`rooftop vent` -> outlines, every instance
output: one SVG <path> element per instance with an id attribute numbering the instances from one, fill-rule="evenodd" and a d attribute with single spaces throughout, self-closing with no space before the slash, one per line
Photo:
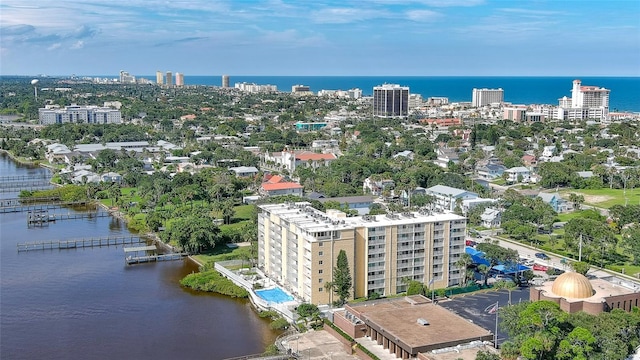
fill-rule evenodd
<path id="1" fill-rule="evenodd" d="M 418 318 L 417 321 L 418 324 L 424 326 L 430 325 L 428 324 L 430 323 L 426 320 L 422 318 Z"/>

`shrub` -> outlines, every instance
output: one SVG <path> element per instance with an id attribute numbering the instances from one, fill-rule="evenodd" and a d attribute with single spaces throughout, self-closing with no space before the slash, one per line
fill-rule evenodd
<path id="1" fill-rule="evenodd" d="M 286 330 L 289 326 L 290 325 L 288 321 L 285 319 L 281 317 L 280 317 L 272 321 L 270 325 L 271 329 L 278 330 Z"/>
<path id="2" fill-rule="evenodd" d="M 236 285 L 230 280 L 224 277 L 218 272 L 214 270 L 209 270 L 204 272 L 190 274 L 188 275 L 180 281 L 181 285 L 200 291 L 213 292 L 233 297 L 243 298 L 247 298 L 249 294 L 245 289 Z"/>

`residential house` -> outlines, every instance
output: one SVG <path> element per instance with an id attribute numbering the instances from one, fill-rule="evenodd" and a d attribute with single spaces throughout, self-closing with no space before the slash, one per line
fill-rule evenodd
<path id="1" fill-rule="evenodd" d="M 415 159 L 414 158 L 414 152 L 409 150 L 405 150 L 403 151 L 398 153 L 392 156 L 392 158 L 396 159 L 399 158 L 403 158 L 411 160 Z"/>
<path id="2" fill-rule="evenodd" d="M 123 178 L 120 174 L 113 172 L 107 172 L 109 173 L 102 174 L 100 177 L 100 181 L 105 182 L 114 183 L 118 183 L 118 184 L 122 183 Z"/>
<path id="3" fill-rule="evenodd" d="M 534 155 L 526 154 L 522 156 L 521 160 L 524 166 L 529 168 L 537 166 L 537 160 L 535 156 Z"/>
<path id="4" fill-rule="evenodd" d="M 478 198 L 478 194 L 468 191 L 443 185 L 437 185 L 426 189 L 426 194 L 434 197 L 434 205 L 436 210 L 441 211 L 454 211 L 459 201 L 462 207 L 462 201 L 470 199 L 474 199 Z"/>
<path id="5" fill-rule="evenodd" d="M 545 203 L 549 204 L 557 213 L 561 213 L 569 211 L 573 209 L 572 204 L 564 199 L 560 197 L 559 193 L 546 193 L 540 192 L 537 196 L 542 199 Z"/>
<path id="6" fill-rule="evenodd" d="M 245 166 L 242 166 L 238 167 L 233 167 L 229 168 L 229 170 L 234 171 L 238 177 L 251 177 L 256 175 L 260 172 L 259 171 L 256 167 L 251 166 L 249 167 Z"/>
<path id="7" fill-rule="evenodd" d="M 479 198 L 474 198 L 462 200 L 461 205 L 461 209 L 463 214 L 467 214 L 469 210 L 473 209 L 474 208 L 479 205 L 488 204 L 493 204 L 497 202 L 497 200 L 495 199 L 477 197 Z"/>
<path id="8" fill-rule="evenodd" d="M 452 162 L 454 164 L 459 164 L 459 158 L 458 154 L 455 149 L 447 148 L 443 148 L 441 147 L 436 150 L 437 154 L 437 159 L 433 162 L 441 167 L 446 168 L 448 167 L 449 162 Z"/>
<path id="9" fill-rule="evenodd" d="M 289 151 L 275 152 L 272 153 L 266 152 L 262 155 L 262 164 L 264 167 L 271 168 L 278 170 L 286 170 L 292 173 L 295 171 L 298 166 L 304 166 L 316 169 L 322 166 L 327 166 L 338 157 L 335 154 L 330 152 L 326 153 L 319 153 L 303 150 L 304 151 L 299 151 L 287 150 Z"/>
<path id="10" fill-rule="evenodd" d="M 499 228 L 501 224 L 501 211 L 497 209 L 491 208 L 486 208 L 481 216 L 481 223 L 483 227 L 490 228 Z"/>
<path id="11" fill-rule="evenodd" d="M 45 158 L 51 163 L 64 163 L 71 164 L 71 158 L 73 153 L 66 145 L 58 143 L 47 145 L 47 149 L 45 154 Z"/>
<path id="12" fill-rule="evenodd" d="M 324 204 L 328 202 L 337 202 L 348 207 L 348 209 L 358 211 L 358 215 L 369 215 L 370 207 L 373 203 L 373 197 L 369 195 L 363 196 L 351 196 L 347 197 L 319 198 L 317 200 Z"/>
<path id="13" fill-rule="evenodd" d="M 303 186 L 298 183 L 294 182 L 288 181 L 281 176 L 277 175 L 271 175 L 269 174 L 265 176 L 265 180 L 260 186 L 259 193 L 264 196 L 271 196 L 290 195 L 303 196 Z"/>
<path id="14" fill-rule="evenodd" d="M 395 183 L 393 180 L 389 179 L 378 180 L 374 180 L 369 177 L 364 180 L 363 187 L 363 192 L 366 194 L 371 194 L 375 196 L 381 195 L 383 191 L 387 190 L 391 190 L 395 187 Z"/>
<path id="15" fill-rule="evenodd" d="M 480 165 L 476 167 L 476 170 L 479 178 L 486 180 L 492 180 L 501 177 L 506 169 L 505 165 L 491 163 L 484 165 Z"/>
<path id="16" fill-rule="evenodd" d="M 531 177 L 531 172 L 528 168 L 524 167 L 514 167 L 506 170 L 504 172 L 508 174 L 506 181 L 510 183 L 525 182 L 529 182 Z"/>

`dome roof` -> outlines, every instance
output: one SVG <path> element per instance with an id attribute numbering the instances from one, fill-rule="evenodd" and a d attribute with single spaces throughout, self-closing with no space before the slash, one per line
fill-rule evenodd
<path id="1" fill-rule="evenodd" d="M 573 272 L 566 272 L 559 276 L 553 283 L 551 291 L 556 295 L 567 298 L 575 298 L 579 299 L 592 297 L 594 293 L 593 288 L 589 280 L 583 275 Z"/>

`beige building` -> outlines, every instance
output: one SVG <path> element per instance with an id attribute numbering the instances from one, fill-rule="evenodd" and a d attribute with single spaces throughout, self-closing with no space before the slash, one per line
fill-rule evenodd
<path id="1" fill-rule="evenodd" d="M 334 300 L 333 295 L 325 289 L 325 284 L 333 280 L 333 271 L 340 250 L 344 250 L 347 255 L 353 281 L 353 298 L 367 297 L 375 292 L 381 295 L 391 295 L 406 292 L 406 280 L 419 281 L 434 288 L 443 288 L 460 284 L 463 274 L 454 264 L 464 252 L 465 218 L 451 213 L 433 214 L 426 212 L 416 212 L 370 216 L 348 217 L 342 212 L 334 210 L 323 213 L 313 208 L 306 201 L 301 203 L 269 204 L 259 206 L 258 227 L 258 264 L 265 274 L 278 282 L 298 297 L 315 304 L 327 304 Z"/>
<path id="2" fill-rule="evenodd" d="M 156 84 L 161 85 L 164 83 L 164 79 L 163 74 L 161 71 L 157 71 L 156 74 Z"/>

